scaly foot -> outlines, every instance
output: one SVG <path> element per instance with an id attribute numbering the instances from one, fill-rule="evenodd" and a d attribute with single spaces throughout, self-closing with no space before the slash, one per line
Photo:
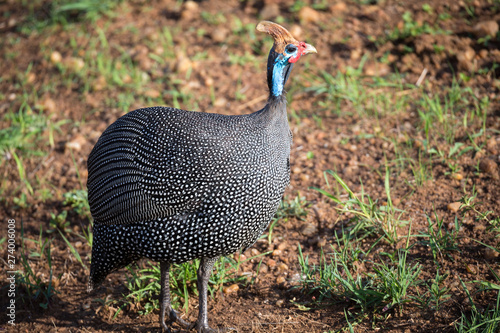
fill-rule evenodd
<path id="1" fill-rule="evenodd" d="M 193 324 L 192 324 L 188 322 L 179 317 L 177 312 L 171 308 L 166 310 L 169 316 L 168 315 L 168 320 L 164 321 L 161 322 L 162 330 L 163 331 L 170 333 L 171 331 L 169 327 L 170 326 L 174 323 L 176 323 L 180 326 L 185 329 L 189 329 L 193 327 Z"/>

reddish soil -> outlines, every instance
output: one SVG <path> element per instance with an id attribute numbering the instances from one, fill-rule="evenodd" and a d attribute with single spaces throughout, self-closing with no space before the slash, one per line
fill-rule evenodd
<path id="1" fill-rule="evenodd" d="M 293 218 L 275 227 L 273 244 L 260 240 L 253 248 L 261 253 L 281 248 L 282 254 L 263 257 L 270 270 L 259 274 L 253 284 L 241 285 L 236 293 L 218 293 L 209 300 L 209 321 L 212 327 L 234 327 L 240 332 L 318 332 L 335 331 L 347 326 L 344 310 L 356 313 L 358 309 L 348 299 L 325 305 L 313 301 L 319 295 L 303 293 L 292 285 L 291 278 L 299 272 L 298 244 L 313 262 L 318 262 L 322 244 L 327 253 L 330 244 L 334 244 L 334 233 L 349 225 L 349 215 L 339 215 L 333 202 L 311 188 L 328 189 L 323 172 L 335 169 L 355 193 L 361 193 L 361 185 L 374 200 L 387 201 L 384 185 L 385 160 L 393 161 L 397 156 L 390 138 L 410 137 L 413 143 L 419 141 L 418 105 L 409 104 L 404 112 L 381 112 L 377 119 L 362 118 L 348 101 L 321 107 L 328 96 L 306 91 L 307 81 L 301 82 L 311 68 L 322 69 L 334 75 L 359 66 L 364 54 L 368 57 L 362 73 L 368 77 L 401 73 L 405 84 L 415 84 L 426 67 L 425 89 L 432 92 L 450 86 L 461 72 L 470 78 L 466 83 L 478 99 L 488 96 L 490 103 L 485 125 L 489 136 L 478 136 L 476 144 L 483 149 L 463 154 L 457 160 L 462 178 L 458 179 L 448 175 L 446 163 L 434 162 L 428 181 L 416 187 L 410 170 L 390 174 L 391 196 L 396 207 L 405 211 L 401 220 L 412 221 L 412 235 L 427 231 L 426 215 L 437 214 L 449 226 L 457 215 L 463 224 L 458 242 L 459 249 L 439 258 L 440 269 L 451 274 L 442 284 L 450 289 L 450 299 L 439 310 L 423 309 L 412 303 L 376 317 L 367 317 L 354 327 L 354 331 L 415 332 L 452 332 L 462 312 L 470 311 L 469 300 L 459 281 L 488 281 L 499 284 L 492 272 L 500 273 L 499 256 L 471 239 L 499 248 L 497 237 L 487 230 L 488 221 L 476 219 L 477 214 L 451 212 L 447 206 L 475 188 L 480 212 L 492 211 L 491 218 L 498 217 L 500 210 L 500 182 L 497 169 L 500 162 L 500 66 L 500 41 L 498 32 L 486 42 L 479 40 L 478 24 L 491 21 L 500 22 L 500 8 L 491 1 L 369 1 L 335 2 L 310 14 L 291 11 L 294 1 L 199 1 L 197 10 L 189 10 L 175 1 L 147 1 L 135 0 L 118 6 L 114 15 L 100 17 L 94 24 L 84 20 L 75 24 L 87 25 L 91 35 L 96 27 L 105 28 L 107 41 L 137 54 L 133 60 L 146 69 L 149 65 L 140 52 L 145 43 L 149 53 L 160 27 L 175 27 L 174 43 L 179 56 L 161 71 L 150 69 L 151 76 L 168 75 L 180 69 L 181 56 L 193 59 L 204 51 L 207 55 L 192 66 L 191 78 L 175 86 L 180 89 L 191 84 L 198 98 L 199 109 L 208 112 L 238 114 L 252 112 L 263 106 L 266 95 L 265 68 L 270 37 L 257 35 L 258 42 L 249 43 L 246 30 L 235 36 L 229 27 L 209 23 L 199 15 L 203 12 L 239 18 L 243 24 L 257 24 L 263 17 L 275 21 L 277 13 L 299 38 L 314 45 L 319 52 L 296 64 L 289 85 L 295 87 L 289 108 L 301 116 L 290 118 L 295 142 L 291 154 L 292 180 L 286 194 L 292 199 L 299 193 L 312 203 L 305 221 Z M 5 157 L 0 167 L 3 180 L 2 214 L 5 220 L 16 219 L 18 236 L 22 221 L 26 238 L 38 239 L 40 228 L 49 229 L 50 214 L 69 209 L 62 205 L 62 194 L 81 187 L 86 181 L 86 159 L 101 132 L 124 112 L 107 104 L 118 97 L 118 92 L 94 88 L 85 97 L 77 79 L 70 86 L 53 83 L 60 74 L 49 58 L 50 50 L 57 50 L 64 56 L 72 55 L 72 42 L 85 47 L 86 38 L 58 25 L 27 34 L 19 29 L 29 15 L 14 1 L 0 1 L 0 12 L 9 12 L 11 16 L 0 18 L 1 39 L 15 36 L 18 40 L 9 50 L 1 41 L 0 90 L 5 100 L 0 102 L 0 115 L 21 107 L 15 96 L 23 93 L 18 73 L 25 73 L 31 62 L 34 76 L 30 86 L 57 105 L 52 121 L 72 120 L 55 133 L 55 147 L 42 147 L 48 153 L 42 157 L 33 156 L 24 159 L 26 173 L 31 182 L 50 184 L 51 198 L 44 201 L 29 194 L 27 207 L 16 207 L 13 199 L 23 191 L 14 159 Z M 130 306 L 113 319 L 116 309 L 104 306 L 92 299 L 111 297 L 118 299 L 127 292 L 123 284 L 125 271 L 121 270 L 109 276 L 103 287 L 89 295 L 86 291 L 88 271 L 77 262 L 64 242 L 57 234 L 53 234 L 52 261 L 57 292 L 45 310 L 26 298 L 17 300 L 16 326 L 7 325 L 5 315 L 0 316 L 0 330 L 16 332 L 115 332 L 159 331 L 158 311 L 143 316 Z M 425 33 L 387 41 L 387 31 L 404 27 L 403 13 L 410 12 L 417 26 L 429 25 L 450 32 L 446 34 Z M 436 267 L 429 249 L 414 238 L 409 260 L 423 265 L 421 280 L 433 279 Z M 494 292 L 476 293 L 479 285 L 469 284 L 474 300 L 480 308 L 497 300 Z M 78 237 L 70 234 L 69 239 L 87 264 L 91 248 Z M 88 221 L 69 211 L 68 219 L 75 234 L 81 234 Z M 31 260 L 32 266 L 45 280 L 48 276 L 48 266 L 45 260 Z M 243 57 L 248 52 L 261 61 L 256 67 L 251 61 L 232 63 L 229 56 L 235 54 Z M 402 237 L 399 242 L 392 244 L 382 242 L 376 252 L 392 252 L 406 244 Z M 187 318 L 196 320 L 197 297 L 192 294 Z M 259 261 L 242 264 L 241 272 L 254 272 Z M 485 159 L 496 165 L 491 172 L 476 167 Z M 304 235 L 303 227 L 311 224 L 318 227 L 314 235 Z M 81 147 L 72 151 L 65 149 L 68 142 L 79 142 Z M 172 93 L 162 93 L 166 105 L 173 105 Z M 467 141 L 467 133 L 460 130 L 456 136 L 462 142 Z M 7 261 L 7 247 L 2 243 L 2 258 Z M 235 96 L 243 89 L 246 99 L 239 101 Z M 48 0 L 35 11 L 42 16 Z M 216 30 L 224 29 L 224 37 L 219 42 Z M 0 270 L 1 277 L 8 276 L 5 264 Z M 406 235 L 409 229 L 402 226 L 398 236 Z M 220 101 L 212 104 L 211 89 Z M 147 93 L 163 87 L 143 87 Z M 279 285 L 277 278 L 284 275 L 287 282 Z M 5 309 L 8 299 L 2 296 L 1 308 Z M 306 304 L 309 310 L 301 310 L 297 303 Z M 130 109 L 146 106 L 133 102 Z M 446 20 L 437 20 L 440 14 L 449 15 Z M 272 266 L 277 265 L 286 264 L 284 271 Z M 373 122 L 380 123 L 378 132 L 374 129 Z M 28 248 L 35 248 L 34 242 L 27 242 Z M 2 295 L 8 286 L 3 280 Z M 416 146 L 412 158 L 418 159 Z M 406 93 L 400 91 L 387 89 L 391 93 Z M 435 52 L 437 44 L 443 52 Z"/>

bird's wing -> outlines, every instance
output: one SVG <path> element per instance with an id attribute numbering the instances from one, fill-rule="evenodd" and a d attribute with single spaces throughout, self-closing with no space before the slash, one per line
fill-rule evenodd
<path id="1" fill-rule="evenodd" d="M 189 121 L 191 112 L 166 108 L 148 108 L 134 111 L 120 118 L 105 131 L 88 158 L 89 177 L 88 182 L 89 204 L 96 223 L 113 224 L 126 224 L 147 221 L 188 212 L 195 212 L 212 191 L 215 183 L 224 177 L 221 173 L 210 170 L 207 165 L 222 162 L 210 160 L 214 158 L 205 144 L 210 141 L 203 132 L 195 129 L 204 125 Z"/>

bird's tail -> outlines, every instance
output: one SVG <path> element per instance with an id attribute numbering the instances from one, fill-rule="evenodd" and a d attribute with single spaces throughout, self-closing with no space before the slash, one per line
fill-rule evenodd
<path id="1" fill-rule="evenodd" d="M 90 292 L 101 284 L 109 273 L 113 271 L 126 266 L 138 259 L 130 254 L 127 248 L 128 242 L 121 238 L 122 233 L 120 231 L 125 227 L 117 225 L 109 226 L 101 224 L 94 224 L 93 231 L 93 239 L 92 254 L 89 281 L 87 287 L 87 291 Z"/>

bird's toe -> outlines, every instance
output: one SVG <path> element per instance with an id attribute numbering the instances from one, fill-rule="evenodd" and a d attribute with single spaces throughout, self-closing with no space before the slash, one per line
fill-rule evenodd
<path id="1" fill-rule="evenodd" d="M 171 330 L 170 329 L 165 322 L 162 321 L 161 324 L 161 332 L 164 333 L 171 333 Z"/>
<path id="2" fill-rule="evenodd" d="M 170 324 L 176 323 L 180 326 L 185 329 L 193 327 L 192 326 L 192 324 L 186 321 L 179 317 L 178 313 L 175 310 L 171 309 L 169 313 L 169 317 L 168 322 Z"/>
<path id="3" fill-rule="evenodd" d="M 172 324 L 177 323 L 181 328 L 186 329 L 190 329 L 194 327 L 194 325 L 180 318 L 177 312 L 171 308 L 169 312 L 167 309 L 168 317 L 168 319 L 164 321 L 161 321 L 162 332 L 170 333 L 172 332 L 170 328 L 168 327 L 172 325 Z"/>

